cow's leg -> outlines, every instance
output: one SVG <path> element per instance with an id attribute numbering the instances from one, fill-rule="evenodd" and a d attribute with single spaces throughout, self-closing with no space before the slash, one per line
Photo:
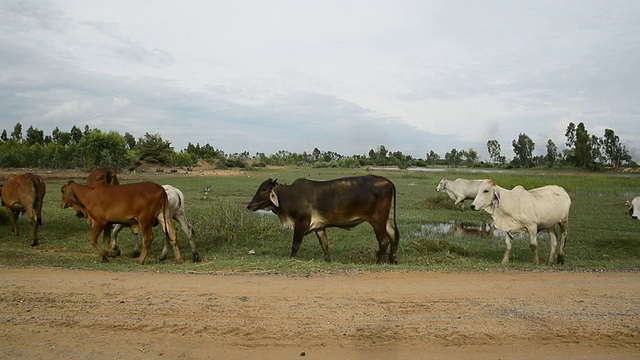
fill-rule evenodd
<path id="1" fill-rule="evenodd" d="M 389 254 L 389 263 L 393 264 L 397 264 L 396 255 L 398 248 L 399 241 L 398 236 L 399 238 L 399 233 L 393 224 L 390 218 L 386 225 L 386 229 L 387 235 L 391 242 L 391 248 Z"/>
<path id="2" fill-rule="evenodd" d="M 27 216 L 30 222 L 32 229 L 32 242 L 31 246 L 37 246 L 38 244 L 37 234 L 38 226 L 38 221 L 35 210 L 27 208 L 26 211 Z"/>
<path id="3" fill-rule="evenodd" d="M 194 263 L 200 261 L 199 255 L 196 244 L 193 238 L 193 229 L 186 219 L 184 212 L 175 216 L 174 218 L 180 225 L 182 230 L 186 235 L 189 241 L 190 246 L 192 253 Z"/>
<path id="4" fill-rule="evenodd" d="M 457 207 L 459 206 L 460 207 L 460 211 L 463 211 L 464 203 L 465 198 L 457 198 L 454 205 Z"/>
<path id="5" fill-rule="evenodd" d="M 559 222 L 560 228 L 560 233 L 559 237 L 560 239 L 557 252 L 558 252 L 557 259 L 557 263 L 560 264 L 565 264 L 564 251 L 566 245 L 568 232 L 568 222 L 567 220 L 563 220 Z"/>
<path id="6" fill-rule="evenodd" d="M 292 245 L 292 249 L 290 255 L 290 257 L 295 257 L 300 247 L 302 240 L 304 236 L 305 230 L 307 226 L 303 224 L 295 224 L 294 227 L 294 231 Z"/>
<path id="7" fill-rule="evenodd" d="M 533 263 L 537 265 L 539 264 L 538 248 L 537 237 L 538 230 L 537 227 L 532 227 L 528 229 L 528 230 L 530 237 L 530 247 L 533 254 Z"/>
<path id="8" fill-rule="evenodd" d="M 374 230 L 379 245 L 379 249 L 377 253 L 376 259 L 378 264 L 381 264 L 389 246 L 391 240 L 388 235 L 387 230 L 387 226 L 386 222 L 381 224 L 379 222 L 371 223 Z"/>
<path id="9" fill-rule="evenodd" d="M 548 230 L 550 243 L 550 252 L 548 261 L 549 265 L 553 265 L 555 263 L 556 257 L 556 250 L 558 243 L 557 235 L 555 227 Z"/>
<path id="10" fill-rule="evenodd" d="M 109 254 L 110 257 L 115 257 L 120 256 L 121 253 L 118 247 L 118 239 L 117 237 L 119 233 L 124 227 L 124 225 L 120 224 L 115 224 L 113 228 L 112 233 Z"/>
<path id="11" fill-rule="evenodd" d="M 170 218 L 168 218 L 166 223 L 163 216 L 158 217 L 159 224 L 165 232 L 166 238 L 165 243 L 165 247 L 167 239 L 172 247 L 174 252 L 175 262 L 178 264 L 184 263 L 183 262 L 177 241 L 176 230 L 172 223 Z M 160 259 L 163 260 L 166 258 L 166 252 L 163 248 L 164 259 L 161 253 Z"/>
<path id="12" fill-rule="evenodd" d="M 140 228 L 142 233 L 142 247 L 140 255 L 138 259 L 138 265 L 144 265 L 147 255 L 149 247 L 153 239 L 153 230 L 150 224 L 144 225 L 140 224 Z"/>
<path id="13" fill-rule="evenodd" d="M 12 222 L 12 231 L 14 235 L 18 235 L 18 231 L 17 220 L 18 216 L 9 205 L 6 205 L 5 207 Z M 18 212 L 17 212 L 18 214 L 20 213 Z"/>
<path id="14" fill-rule="evenodd" d="M 133 251 L 131 255 L 134 258 L 139 257 L 141 253 L 141 244 L 140 235 L 132 230 L 132 235 L 133 247 L 134 247 Z"/>
<path id="15" fill-rule="evenodd" d="M 509 262 L 509 258 L 511 249 L 512 236 L 507 232 L 505 232 L 505 250 L 502 261 L 502 264 L 506 264 Z"/>
<path id="16" fill-rule="evenodd" d="M 92 244 L 97 250 L 102 259 L 103 262 L 109 262 L 108 252 L 99 244 L 97 240 L 100 234 L 103 230 L 105 226 L 109 226 L 106 224 L 98 224 L 94 221 L 90 230 L 90 240 Z"/>
<path id="17" fill-rule="evenodd" d="M 328 242 L 326 235 L 326 229 L 316 230 L 316 234 L 318 238 L 319 242 L 324 253 L 324 259 L 327 263 L 332 261 L 330 254 L 330 252 Z"/>
<path id="18" fill-rule="evenodd" d="M 169 240 L 166 236 L 163 243 L 163 249 L 159 258 L 159 260 L 164 261 L 168 255 L 168 252 L 170 244 Z"/>

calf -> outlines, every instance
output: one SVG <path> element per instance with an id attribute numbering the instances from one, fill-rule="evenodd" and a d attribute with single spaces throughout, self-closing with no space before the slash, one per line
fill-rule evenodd
<path id="1" fill-rule="evenodd" d="M 26 213 L 32 227 L 32 246 L 38 246 L 38 241 L 37 234 L 38 226 L 42 224 L 42 214 L 43 200 L 46 193 L 46 186 L 41 176 L 31 173 L 17 175 L 12 174 L 8 176 L 1 189 L 1 194 L 2 202 L 6 209 L 12 222 L 14 235 L 18 235 L 18 230 L 17 221 L 20 213 Z"/>
<path id="2" fill-rule="evenodd" d="M 70 181 L 62 186 L 62 208 L 73 207 L 77 210 L 81 209 L 86 215 L 91 226 L 90 237 L 92 244 L 98 251 L 103 261 L 108 262 L 108 250 L 98 245 L 97 239 L 104 230 L 104 244 L 110 244 L 112 224 L 125 224 L 134 228 L 136 232 L 141 231 L 143 238 L 143 246 L 138 262 L 141 266 L 145 262 L 148 249 L 153 239 L 153 226 L 160 224 L 173 248 L 176 263 L 182 263 L 182 259 L 177 245 L 175 229 L 170 220 L 167 195 L 162 187 L 152 182 L 144 182 L 115 186 L 111 186 L 99 181 L 93 188 Z"/>
<path id="3" fill-rule="evenodd" d="M 315 231 L 324 253 L 325 261 L 330 262 L 331 258 L 325 228 L 336 227 L 347 229 L 354 227 L 366 221 L 373 227 L 378 243 L 377 262 L 381 263 L 388 247 L 391 243 L 388 259 L 390 263 L 396 263 L 396 254 L 399 242 L 399 233 L 395 219 L 396 197 L 396 188 L 391 181 L 383 177 L 370 175 L 366 176 L 341 178 L 327 181 L 314 181 L 302 178 L 296 180 L 290 185 L 279 184 L 276 180 L 268 179 L 261 184 L 248 206 L 250 211 L 269 210 L 276 214 L 282 223 L 293 229 L 293 241 L 290 257 L 295 256 L 305 235 Z M 392 204 L 394 211 L 393 222 L 389 216 Z"/>
<path id="4" fill-rule="evenodd" d="M 474 210 L 484 210 L 492 216 L 496 228 L 505 232 L 505 252 L 501 263 L 508 263 L 511 246 L 512 237 L 511 233 L 524 230 L 528 231 L 530 238 L 530 247 L 533 253 L 533 263 L 539 264 L 537 246 L 537 235 L 540 230 L 547 230 L 550 238 L 550 245 L 549 264 L 553 264 L 557 258 L 558 264 L 564 264 L 564 250 L 567 238 L 569 212 L 571 204 L 571 199 L 565 190 L 561 187 L 553 185 L 527 190 L 521 186 L 517 186 L 510 191 L 497 185 L 491 180 L 484 180 L 475 198 L 470 207 Z"/>
<path id="5" fill-rule="evenodd" d="M 193 235 L 193 229 L 187 220 L 184 204 L 184 196 L 181 190 L 170 185 L 162 185 L 167 195 L 168 200 L 169 214 L 171 218 L 179 223 L 183 231 L 189 240 L 194 262 L 198 262 L 200 260 L 196 245 L 192 237 Z M 120 231 L 126 226 L 122 224 L 116 224 L 113 231 L 110 254 L 115 254 L 116 256 L 120 254 L 117 244 L 118 241 L 117 236 Z M 134 249 L 133 256 L 136 257 L 140 255 L 140 243 L 138 234 L 134 232 Z M 162 252 L 159 258 L 161 260 L 165 260 L 168 253 L 169 243 L 165 238 L 165 240 Z"/>
<path id="6" fill-rule="evenodd" d="M 459 178 L 453 181 L 450 181 L 443 178 L 436 187 L 436 191 L 441 191 L 447 193 L 448 196 L 455 201 L 454 205 L 457 206 L 460 204 L 460 209 L 462 212 L 464 205 L 464 199 L 474 199 L 478 191 L 479 186 L 485 180 L 470 180 Z"/>

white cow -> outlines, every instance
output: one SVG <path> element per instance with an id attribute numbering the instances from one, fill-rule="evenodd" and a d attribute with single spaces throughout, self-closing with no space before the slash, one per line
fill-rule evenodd
<path id="1" fill-rule="evenodd" d="M 550 247 L 549 264 L 554 264 L 557 252 L 557 264 L 564 264 L 564 249 L 567 240 L 568 222 L 571 199 L 565 190 L 561 187 L 553 185 L 527 190 L 521 186 L 517 186 L 511 190 L 505 189 L 497 185 L 491 180 L 485 180 L 480 186 L 479 190 L 470 208 L 474 210 L 484 210 L 491 214 L 496 228 L 505 232 L 505 252 L 501 263 L 508 263 L 511 246 L 512 237 L 511 233 L 526 230 L 530 236 L 530 247 L 533 253 L 533 262 L 538 265 L 537 235 L 540 230 L 547 230 L 550 238 Z"/>
<path id="2" fill-rule="evenodd" d="M 627 205 L 629 206 L 629 214 L 631 215 L 632 219 L 636 219 L 640 218 L 640 196 L 636 197 L 630 202 L 627 201 Z"/>
<path id="3" fill-rule="evenodd" d="M 485 180 L 470 180 L 459 178 L 454 181 L 450 181 L 443 178 L 437 186 L 436 191 L 446 192 L 449 196 L 449 197 L 455 201 L 455 206 L 460 205 L 460 209 L 462 212 L 464 205 L 464 199 L 474 199 L 474 198 L 478 192 L 479 185 Z"/>
<path id="4" fill-rule="evenodd" d="M 172 219 L 177 221 L 180 225 L 182 230 L 186 235 L 189 240 L 190 245 L 195 262 L 199 261 L 199 257 L 195 243 L 192 237 L 193 233 L 193 229 L 187 220 L 184 205 L 184 195 L 179 189 L 169 185 L 162 185 L 167 195 L 169 207 L 169 213 Z M 117 244 L 117 234 L 126 226 L 121 224 L 116 224 L 112 232 L 111 253 L 120 254 Z M 140 254 L 140 242 L 138 234 L 134 232 L 134 247 L 133 256 L 135 257 Z M 169 247 L 168 240 L 165 239 L 163 250 L 159 258 L 161 260 L 165 260 L 168 253 Z"/>

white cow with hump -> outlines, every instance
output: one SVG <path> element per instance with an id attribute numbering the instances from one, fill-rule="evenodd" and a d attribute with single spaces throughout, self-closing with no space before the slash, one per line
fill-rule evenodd
<path id="1" fill-rule="evenodd" d="M 455 206 L 460 205 L 460 209 L 462 212 L 464 205 L 464 199 L 474 199 L 478 191 L 480 184 L 485 180 L 470 180 L 459 178 L 453 181 L 448 180 L 443 178 L 437 186 L 436 191 L 446 192 L 449 197 L 455 201 Z"/>
<path id="2" fill-rule="evenodd" d="M 627 205 L 629 206 L 629 214 L 631 215 L 632 219 L 639 219 L 640 217 L 640 196 L 636 197 L 630 202 L 627 201 Z"/>
<path id="3" fill-rule="evenodd" d="M 571 205 L 571 199 L 565 190 L 561 187 L 553 185 L 527 190 L 521 186 L 517 186 L 510 190 L 500 187 L 491 180 L 484 180 L 481 185 L 478 192 L 470 207 L 474 210 L 484 210 L 491 214 L 496 228 L 505 232 L 505 252 L 501 263 L 508 263 L 513 232 L 528 231 L 530 238 L 530 247 L 533 253 L 533 262 L 538 265 L 537 235 L 540 230 L 548 230 L 550 241 L 549 265 L 555 263 L 557 254 L 557 264 L 564 264 L 564 250 L 567 239 L 569 210 Z"/>

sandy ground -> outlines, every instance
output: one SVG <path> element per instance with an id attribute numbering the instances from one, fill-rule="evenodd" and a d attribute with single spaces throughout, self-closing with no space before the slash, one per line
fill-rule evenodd
<path id="1" fill-rule="evenodd" d="M 356 273 L 300 276 L 237 274 L 174 274 L 143 272 L 130 273 L 36 268 L 0 268 L 0 359 L 277 359 L 410 359 L 439 359 L 462 358 L 487 359 L 640 359 L 640 273 L 574 273 L 550 272 L 458 273 L 412 272 Z"/>

